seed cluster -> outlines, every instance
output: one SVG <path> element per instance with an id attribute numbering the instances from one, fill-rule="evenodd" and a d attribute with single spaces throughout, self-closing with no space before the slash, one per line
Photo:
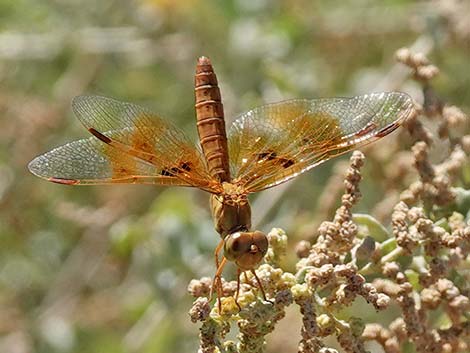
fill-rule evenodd
<path id="1" fill-rule="evenodd" d="M 397 142 L 384 150 L 368 150 L 368 163 L 387 164 L 383 181 L 387 194 L 378 203 L 370 215 L 353 214 L 353 208 L 361 198 L 360 184 L 365 158 L 361 152 L 353 152 L 344 177 L 344 164 L 340 162 L 326 188 L 328 192 L 321 196 L 325 209 L 319 213 L 324 221 L 303 228 L 304 233 L 313 235 L 311 241 L 303 240 L 294 248 L 298 258 L 295 274 L 285 271 L 281 266 L 288 249 L 286 234 L 280 229 L 273 229 L 269 234 L 269 248 L 264 263 L 255 271 L 270 301 L 263 301 L 255 278 L 250 272 L 242 276 L 238 302 L 234 301 L 237 283 L 223 281 L 222 311 L 218 311 L 217 305 L 211 307 L 207 299 L 212 283 L 208 277 L 192 281 L 187 289 L 196 299 L 190 313 L 191 321 L 202 321 L 199 352 L 264 352 L 267 336 L 284 317 L 286 307 L 295 304 L 302 316 L 301 336 L 297 351 L 301 353 L 330 353 L 345 352 L 358 353 L 367 352 L 369 341 L 377 342 L 386 353 L 400 353 L 410 343 L 418 353 L 451 353 L 468 352 L 470 336 L 470 291 L 468 269 L 470 265 L 470 192 L 463 187 L 470 183 L 464 171 L 469 172 L 470 135 L 464 135 L 470 119 L 457 107 L 445 104 L 432 87 L 432 80 L 440 72 L 425 56 L 402 48 L 396 54 L 398 61 L 411 68 L 411 76 L 422 88 L 424 100 L 416 109 L 416 113 L 405 124 L 409 136 L 402 136 L 400 140 L 408 140 L 409 148 L 405 151 Z M 371 309 L 364 317 L 345 316 L 344 309 L 360 302 Z M 390 324 L 370 322 L 370 315 L 380 311 L 396 316 Z M 239 328 L 238 341 L 224 339 L 234 324 Z M 341 193 L 340 180 L 344 190 L 339 207 L 335 210 L 333 206 Z M 329 347 L 326 338 L 331 336 L 336 339 L 336 346 Z M 426 127 L 430 120 L 434 123 L 436 134 Z"/>

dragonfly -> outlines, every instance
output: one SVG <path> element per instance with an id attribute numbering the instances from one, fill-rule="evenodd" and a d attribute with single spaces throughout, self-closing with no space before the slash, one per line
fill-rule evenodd
<path id="1" fill-rule="evenodd" d="M 68 185 L 131 184 L 196 187 L 210 194 L 210 205 L 215 228 L 222 238 L 214 252 L 216 271 L 210 295 L 216 290 L 219 303 L 222 296 L 222 271 L 228 260 L 234 262 L 238 270 L 236 299 L 239 291 L 241 273 L 251 270 L 266 301 L 266 295 L 255 271 L 268 250 L 268 238 L 262 231 L 252 230 L 250 205 L 248 195 L 286 182 L 332 158 L 382 138 L 397 129 L 414 111 L 413 101 L 407 94 L 399 92 L 387 92 L 373 93 L 346 98 L 295 99 L 260 106 L 239 115 L 226 132 L 223 105 L 216 75 L 211 62 L 207 57 L 200 57 L 196 63 L 195 86 L 195 113 L 200 144 L 196 144 L 168 120 L 137 105 L 99 96 L 77 96 L 72 101 L 72 111 L 93 136 L 66 144 L 37 157 L 29 163 L 29 169 L 33 174 L 52 182 Z"/>

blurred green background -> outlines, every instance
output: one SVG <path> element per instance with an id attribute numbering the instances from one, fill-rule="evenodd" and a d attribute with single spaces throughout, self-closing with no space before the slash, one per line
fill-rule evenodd
<path id="1" fill-rule="evenodd" d="M 137 1 L 48 0 L 0 0 L 0 353 L 119 352 L 197 352 L 198 326 L 190 323 L 187 313 L 193 300 L 185 291 L 190 279 L 214 274 L 212 252 L 218 241 L 209 212 L 207 195 L 197 190 L 143 186 L 115 186 L 69 187 L 45 182 L 31 175 L 25 166 L 33 157 L 67 141 L 88 136 L 70 111 L 70 98 L 83 93 L 103 95 L 140 104 L 172 120 L 196 140 L 194 113 L 193 78 L 197 56 L 209 55 L 218 74 L 228 122 L 240 113 L 263 103 L 293 98 L 351 95 L 372 91 L 403 90 L 421 100 L 420 86 L 407 80 L 408 70 L 394 62 L 394 52 L 405 45 L 428 54 L 443 73 L 436 81 L 436 88 L 445 99 L 469 112 L 470 98 L 470 27 L 467 2 L 389 0 L 385 1 L 237 0 L 145 0 Z M 314 235 L 315 224 L 332 213 L 317 206 L 317 201 L 336 163 L 331 161 L 293 182 L 253 197 L 254 223 L 265 232 L 275 225 L 287 230 L 292 247 L 298 240 Z M 296 351 L 300 321 L 294 309 L 269 339 L 268 352 Z M 377 177 L 380 164 L 367 164 L 362 187 L 364 197 L 356 211 L 369 212 L 383 196 L 385 186 Z M 292 250 L 285 267 L 292 269 L 295 258 Z"/>

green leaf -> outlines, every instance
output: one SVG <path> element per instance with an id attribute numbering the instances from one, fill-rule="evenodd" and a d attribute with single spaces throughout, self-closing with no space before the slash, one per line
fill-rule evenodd
<path id="1" fill-rule="evenodd" d="M 373 238 L 378 242 L 384 241 L 390 238 L 391 236 L 386 228 L 377 220 L 373 216 L 366 214 L 353 214 L 353 221 L 359 226 L 366 226 L 369 231 L 369 235 Z"/>

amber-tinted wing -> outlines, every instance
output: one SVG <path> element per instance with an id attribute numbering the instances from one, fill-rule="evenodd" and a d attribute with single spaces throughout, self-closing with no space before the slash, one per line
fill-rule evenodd
<path id="1" fill-rule="evenodd" d="M 135 105 L 97 96 L 81 96 L 74 99 L 72 105 L 73 111 L 84 125 L 95 137 L 73 142 L 55 149 L 33 160 L 28 167 L 34 174 L 52 181 L 67 184 L 144 183 L 148 184 L 194 186 L 213 193 L 217 190 L 218 183 L 212 179 L 208 172 L 201 153 L 197 147 L 185 137 L 183 132 L 165 120 L 146 110 Z"/>
<path id="2" fill-rule="evenodd" d="M 333 157 L 376 140 L 395 130 L 413 111 L 413 101 L 407 94 L 397 92 L 376 93 L 348 98 L 340 98 L 305 100 L 293 100 L 262 106 L 245 113 L 236 119 L 229 131 L 228 137 L 231 172 L 235 183 L 243 186 L 247 192 L 256 192 L 284 182 L 320 164 Z"/>

